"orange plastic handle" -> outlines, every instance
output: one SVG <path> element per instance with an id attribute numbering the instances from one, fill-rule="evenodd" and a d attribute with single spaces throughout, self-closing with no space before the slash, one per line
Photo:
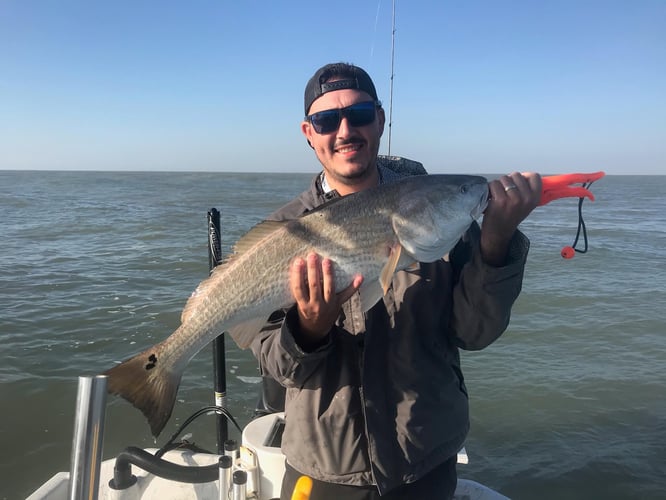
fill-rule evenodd
<path id="1" fill-rule="evenodd" d="M 570 186 L 573 184 L 583 184 L 595 181 L 604 177 L 605 172 L 601 171 L 593 173 L 576 173 L 547 176 L 542 176 L 542 192 L 539 206 L 542 206 L 556 199 L 568 197 L 575 197 L 580 198 L 587 197 L 594 202 L 594 195 L 587 189 L 581 186 Z"/>
<path id="2" fill-rule="evenodd" d="M 311 493 L 313 484 L 312 479 L 306 476 L 300 476 L 295 485 L 294 490 L 291 497 L 291 500 L 309 500 Z"/>

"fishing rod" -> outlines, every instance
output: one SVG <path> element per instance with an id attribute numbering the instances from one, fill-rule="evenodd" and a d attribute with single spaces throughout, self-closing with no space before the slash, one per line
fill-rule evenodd
<path id="1" fill-rule="evenodd" d="M 226 363 L 225 344 L 224 333 L 215 338 L 212 344 L 213 354 L 214 388 L 215 405 L 219 407 L 226 408 Z M 211 208 L 207 215 L 208 221 L 208 240 L 209 270 L 211 274 L 215 267 L 222 261 L 221 250 L 220 221 L 220 212 L 215 208 Z M 216 426 L 217 434 L 217 449 L 220 454 L 224 454 L 224 444 L 228 438 L 228 429 L 227 420 L 221 412 L 217 412 Z"/>
<path id="2" fill-rule="evenodd" d="M 393 97 L 394 71 L 394 59 L 395 37 L 396 30 L 395 27 L 395 0 L 392 0 L 392 32 L 391 55 L 391 74 L 390 78 L 389 101 L 389 112 L 388 135 L 388 150 L 387 155 L 390 156 L 391 154 L 391 143 L 392 121 Z"/>

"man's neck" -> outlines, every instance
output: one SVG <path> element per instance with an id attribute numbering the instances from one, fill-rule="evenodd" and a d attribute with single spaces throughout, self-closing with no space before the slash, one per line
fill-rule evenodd
<path id="1" fill-rule="evenodd" d="M 325 192 L 326 191 L 336 190 L 340 196 L 343 196 L 377 186 L 380 182 L 380 177 L 378 168 L 375 168 L 372 172 L 372 174 L 359 179 L 350 179 L 349 182 L 340 181 L 332 176 L 327 176 L 325 172 L 323 172 L 322 181 L 322 186 Z"/>

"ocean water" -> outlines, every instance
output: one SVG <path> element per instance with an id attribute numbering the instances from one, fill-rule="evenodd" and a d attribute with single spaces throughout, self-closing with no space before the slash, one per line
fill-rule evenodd
<path id="1" fill-rule="evenodd" d="M 459 466 L 459 475 L 485 484 L 514 499 L 666 498 L 666 200 L 666 176 L 609 176 L 592 185 L 597 201 L 583 204 L 590 245 L 588 253 L 566 261 L 559 256 L 561 246 L 572 244 L 577 224 L 577 200 L 559 200 L 536 210 L 521 226 L 532 242 L 522 291 L 506 334 L 484 351 L 463 353 L 463 367 L 470 395 L 472 428 L 466 445 L 471 464 Z M 223 254 L 253 224 L 308 186 L 310 174 L 155 173 L 101 172 L 0 172 L 0 446 L 0 499 L 24 498 L 55 473 L 69 468 L 77 376 L 95 374 L 164 338 L 176 328 L 185 299 L 208 272 L 206 212 L 214 206 L 222 213 Z M 228 407 L 242 425 L 250 420 L 259 394 L 258 373 L 254 357 L 227 341 Z M 194 411 L 213 402 L 211 351 L 205 348 L 190 364 L 182 382 L 174 412 L 159 445 Z M 109 398 L 103 454 L 109 458 L 126 447 L 155 445 L 143 416 L 122 399 Z M 203 417 L 190 427 L 191 440 L 204 448 L 215 449 L 214 417 Z"/>

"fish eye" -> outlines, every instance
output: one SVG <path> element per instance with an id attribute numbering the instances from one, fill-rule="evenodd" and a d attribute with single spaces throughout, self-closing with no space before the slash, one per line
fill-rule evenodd
<path id="1" fill-rule="evenodd" d="M 460 188 L 460 193 L 462 194 L 466 194 L 469 190 L 469 185 L 465 184 L 463 184 Z"/>

